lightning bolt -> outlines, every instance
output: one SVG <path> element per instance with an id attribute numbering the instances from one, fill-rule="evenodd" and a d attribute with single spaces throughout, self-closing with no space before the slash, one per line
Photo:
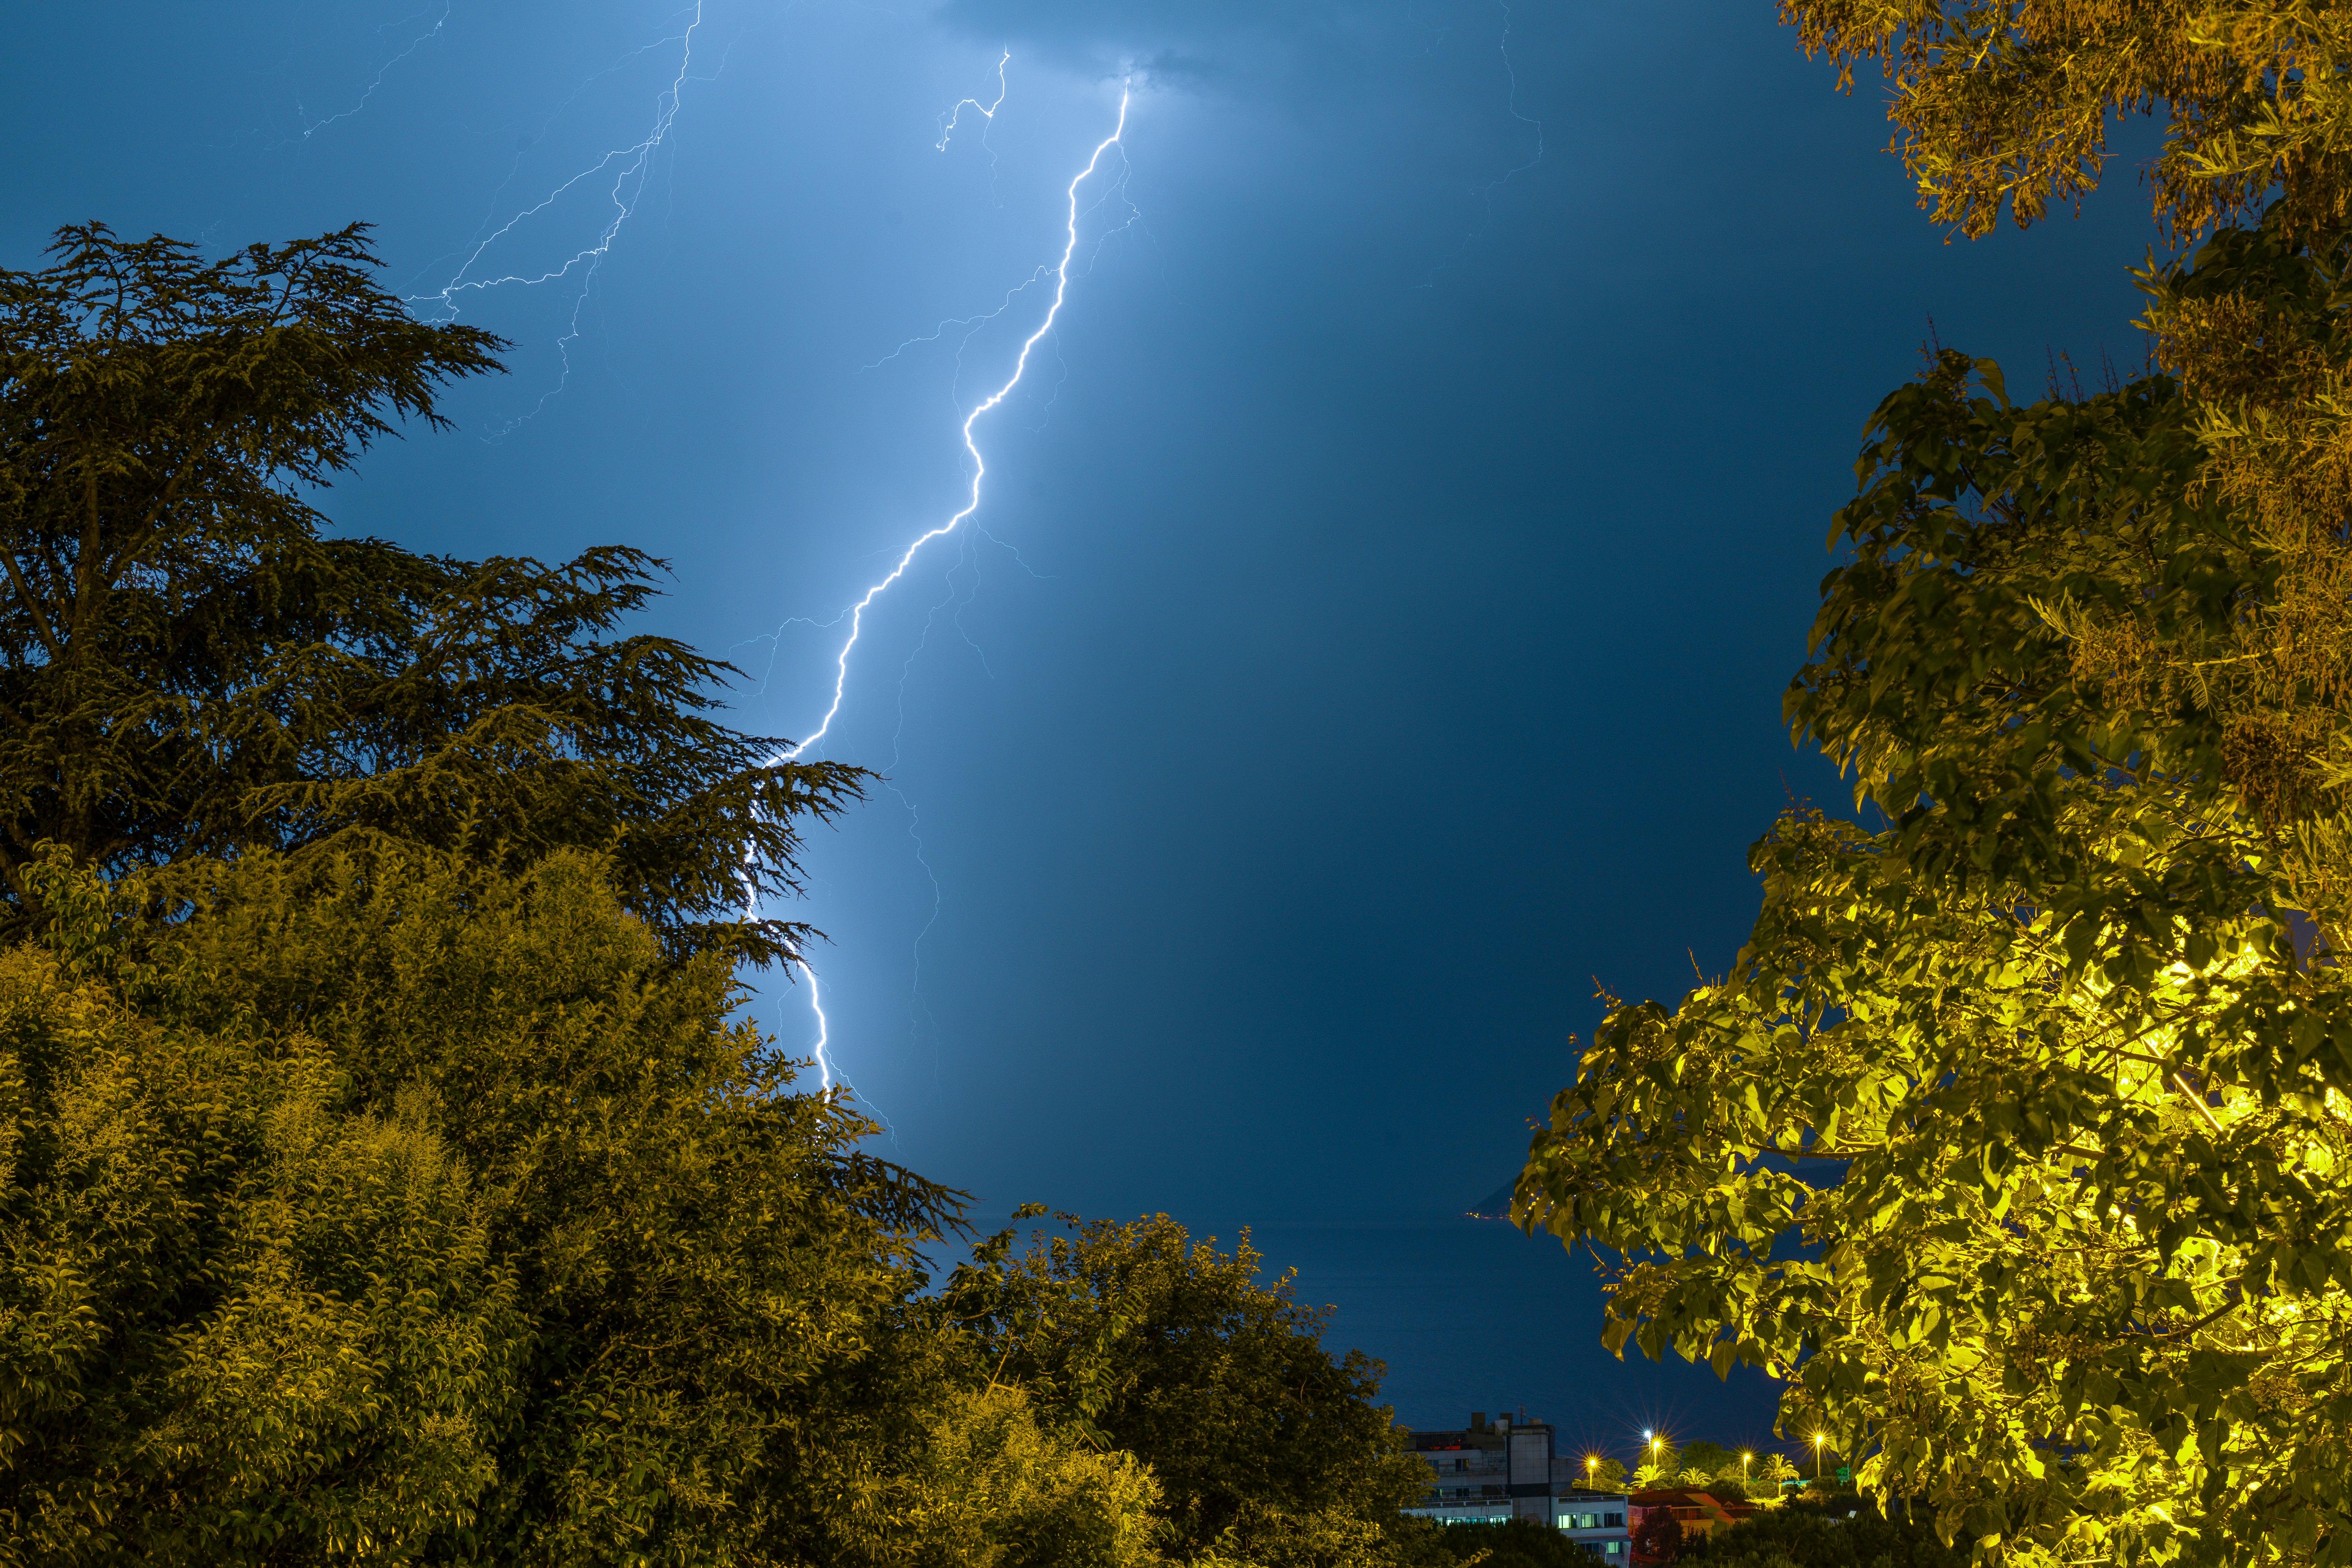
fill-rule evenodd
<path id="1" fill-rule="evenodd" d="M 382 66 L 369 84 L 351 108 L 305 125 L 300 133 L 303 140 L 310 140 L 320 131 L 357 115 L 364 110 L 394 68 L 439 37 L 446 26 L 454 9 L 454 0 L 445 0 L 439 14 L 427 30 Z M 307 112 L 298 99 L 297 111 L 307 119 Z M 406 20 L 412 23 L 426 13 L 420 12 Z"/>
<path id="2" fill-rule="evenodd" d="M 1494 0 L 1503 20 L 1496 50 L 1507 79 L 1506 112 L 1520 124 L 1534 129 L 1534 151 L 1526 161 L 1474 190 L 1481 202 L 1484 216 L 1477 226 L 1466 233 L 1452 259 L 1434 265 L 1422 289 L 1434 289 L 1440 271 L 1468 254 L 1470 247 L 1487 232 L 1494 223 L 1496 196 L 1515 179 L 1541 163 L 1547 153 L 1547 142 L 1544 122 L 1521 111 L 1517 103 L 1519 82 L 1510 47 L 1515 22 L 1508 0 Z"/>
<path id="3" fill-rule="evenodd" d="M 1066 233 L 1064 247 L 1052 271 L 1055 289 L 1042 319 L 1022 343 L 1009 376 L 966 412 L 959 434 L 971 469 L 962 507 L 908 543 L 888 573 L 872 584 L 847 612 L 848 632 L 837 652 L 831 700 L 819 724 L 807 737 L 769 759 L 770 764 L 799 760 L 824 740 L 844 705 L 850 659 L 862 636 L 864 614 L 879 597 L 900 580 L 927 545 L 957 531 L 981 507 L 987 466 L 973 432 L 981 420 L 1003 405 L 1022 382 L 1036 347 L 1049 335 L 1067 298 L 1072 263 L 1079 244 L 1080 191 L 1099 171 L 1113 148 L 1123 150 L 1123 136 L 1131 101 L 1131 84 L 1123 84 L 1114 129 L 1096 145 L 1085 165 L 1072 177 L 1066 190 Z M 835 1077 L 829 1053 L 829 1024 L 814 970 L 803 958 L 793 964 L 806 985 L 818 1036 L 812 1052 L 824 1091 L 834 1089 Z M 1000 98 L 985 108 L 968 99 L 958 109 L 969 104 L 992 120 L 1003 99 L 1003 60 L 999 61 Z"/>
<path id="4" fill-rule="evenodd" d="M 934 150 L 944 152 L 961 121 L 962 110 L 969 106 L 992 125 L 997 110 L 1001 107 L 1007 91 L 1005 70 L 1010 56 L 1009 48 L 1003 53 L 997 65 L 999 93 L 993 101 L 984 106 L 972 97 L 961 100 L 943 119 L 941 125 L 941 136 Z M 983 145 L 986 145 L 986 131 L 982 132 Z"/>
<path id="5" fill-rule="evenodd" d="M 610 151 L 478 239 L 457 268 L 438 289 L 405 298 L 431 321 L 455 321 L 459 317 L 461 299 L 508 287 L 530 288 L 561 282 L 579 269 L 578 286 L 564 328 L 555 345 L 562 367 L 557 379 L 529 411 L 510 420 L 494 434 L 502 437 L 532 417 L 569 384 L 571 347 L 582 336 L 581 317 L 598 270 L 636 208 L 650 182 L 653 163 L 675 123 L 692 62 L 695 35 L 704 20 L 701 0 L 696 0 L 688 26 L 672 40 L 681 47 L 676 75 L 656 97 L 652 125 L 643 139 Z M 613 176 L 605 193 L 612 210 L 593 240 L 554 268 L 530 272 L 476 275 L 476 268 L 494 247 L 530 220 L 546 213 L 572 191 L 608 173 Z"/>

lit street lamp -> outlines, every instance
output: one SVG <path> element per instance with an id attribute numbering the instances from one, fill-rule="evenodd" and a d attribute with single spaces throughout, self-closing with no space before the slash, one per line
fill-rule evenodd
<path id="1" fill-rule="evenodd" d="M 1817 1482 L 1822 1479 L 1822 1446 L 1825 1440 L 1824 1436 L 1817 1432 L 1813 1436 L 1813 1442 L 1816 1448 L 1817 1467 Z"/>
<path id="2" fill-rule="evenodd" d="M 1752 1453 L 1745 1452 L 1741 1455 L 1743 1469 L 1742 1480 L 1744 1486 L 1749 1479 L 1748 1471 L 1753 1457 Z"/>

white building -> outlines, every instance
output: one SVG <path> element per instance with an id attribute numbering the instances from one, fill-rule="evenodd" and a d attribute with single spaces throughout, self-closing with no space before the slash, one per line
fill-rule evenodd
<path id="1" fill-rule="evenodd" d="M 1411 1449 L 1432 1468 L 1432 1485 L 1419 1505 L 1404 1511 L 1448 1524 L 1497 1524 L 1516 1517 L 1541 1523 L 1570 1536 L 1602 1563 L 1622 1567 L 1631 1563 L 1629 1513 L 1625 1494 L 1587 1490 L 1576 1460 L 1554 1452 L 1554 1429 L 1547 1424 L 1503 1415 L 1490 1425 L 1484 1413 L 1474 1413 L 1471 1425 L 1463 1430 L 1413 1432 Z"/>

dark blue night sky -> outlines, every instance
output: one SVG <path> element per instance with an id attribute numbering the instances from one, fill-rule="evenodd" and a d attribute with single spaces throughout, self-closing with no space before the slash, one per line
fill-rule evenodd
<path id="1" fill-rule="evenodd" d="M 978 427 L 992 469 L 975 524 L 929 548 L 872 612 L 825 753 L 886 772 L 889 786 L 811 847 L 811 897 L 839 1068 L 892 1128 L 889 1152 L 1001 1213 L 1026 1199 L 1099 1215 L 1165 1209 L 1225 1236 L 1244 1222 L 1342 1309 L 1337 1337 L 1390 1358 L 1402 1416 L 1425 1425 L 1525 1402 L 1599 1440 L 1650 1409 L 1729 1436 L 1754 1431 L 1761 1395 L 1601 1358 L 1590 1270 L 1490 1226 L 1471 1242 L 1444 1225 L 1507 1176 L 1609 990 L 1669 997 L 1735 952 L 1754 908 L 1743 852 L 1791 795 L 1839 798 L 1826 767 L 1790 750 L 1780 720 L 1864 419 L 1931 331 L 2038 386 L 2053 355 L 2141 361 L 2129 276 L 2147 238 L 2144 193 L 2117 174 L 2079 219 L 1949 245 L 1916 211 L 1871 79 L 1843 99 L 1760 0 L 1610 4 L 1421 0 L 647 4 L 604 0 L 266 0 L 201 5 L 93 2 L 17 13 L 0 73 L 9 141 L 0 266 L 30 267 L 55 225 L 93 218 L 225 247 L 369 220 L 400 291 L 564 268 L 629 205 L 607 245 L 551 282 L 450 293 L 467 318 L 512 338 L 511 375 L 460 391 L 457 430 L 385 445 L 324 502 L 341 526 L 448 552 L 560 554 L 613 541 L 667 556 L 676 580 L 653 625 L 740 663 L 740 722 L 798 737 L 824 712 L 839 615 L 911 538 L 955 510 L 966 479 L 955 427 L 1043 310 L 1042 283 L 968 339 L 963 328 L 1058 254 L 1064 187 L 1134 87 L 1124 153 L 1089 190 L 1067 307 L 1013 397 Z M 813 1038 L 802 998 L 778 978 L 761 1011 L 788 1049 Z M 935 147 L 959 99 L 992 100 L 1007 50 L 1003 107 Z"/>

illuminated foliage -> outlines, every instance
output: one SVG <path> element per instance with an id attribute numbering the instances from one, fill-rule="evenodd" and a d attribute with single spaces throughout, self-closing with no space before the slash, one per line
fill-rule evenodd
<path id="1" fill-rule="evenodd" d="M 1148 1469 L 1127 1454 L 1069 1442 L 1041 1426 L 1019 1388 L 998 1384 L 956 1393 L 931 1429 L 916 1467 L 889 1488 L 887 1509 L 874 1519 L 865 1548 L 878 1561 L 950 1568 L 1141 1568 L 1164 1562 L 1156 1548 L 1163 1529 L 1155 1507 L 1160 1494 Z"/>
<path id="2" fill-rule="evenodd" d="M 389 850 L 294 864 L 265 854 L 227 868 L 165 941 L 140 932 L 140 897 L 47 860 L 32 868 L 58 947 L 0 954 L 0 1098 L 10 1116 L 0 1276 L 0 1561 L 48 1564 L 299 1563 L 370 1559 L 557 1563 L 895 1563 L 877 1524 L 940 1433 L 1012 1463 L 1030 1452 L 1014 1415 L 951 1420 L 952 1366 L 910 1299 L 922 1283 L 911 1247 L 952 1212 L 949 1194 L 857 1151 L 870 1127 L 833 1099 L 792 1093 L 793 1071 L 740 1019 L 730 963 L 716 952 L 677 962 L 614 898 L 593 858 L 561 851 L 519 879 L 433 851 Z M 1080 1479 L 1001 1486 L 1025 1519 Z"/>
<path id="3" fill-rule="evenodd" d="M 1426 1465 L 1403 1450 L 1386 1408 L 1373 1405 L 1380 1365 L 1355 1350 L 1336 1360 L 1318 1342 L 1325 1314 L 1295 1302 L 1287 1277 L 1268 1287 L 1258 1280 L 1262 1257 L 1244 1239 L 1228 1254 L 1161 1215 L 1129 1223 L 1092 1222 L 1014 1252 L 1014 1230 L 985 1242 L 941 1296 L 944 1320 L 968 1336 L 992 1378 L 1021 1384 L 1064 1424 L 1149 1465 L 1160 1489 L 1168 1552 L 1181 1562 L 1266 1568 L 1338 1568 L 1397 1561 L 1397 1510 L 1418 1500 L 1430 1481 Z"/>
<path id="4" fill-rule="evenodd" d="M 0 1123 L 8 1169 L 0 1272 L 0 1563 L 216 1563 L 404 1553 L 468 1521 L 496 1479 L 499 1436 L 518 1414 L 514 1373 L 525 1337 L 515 1278 L 490 1247 L 486 1196 L 436 1129 L 434 1105 L 420 1093 L 356 1112 L 342 1100 L 331 1057 L 313 1041 L 177 1034 L 126 1007 L 105 984 L 69 972 L 48 954 L 20 948 L 0 954 Z"/>
<path id="5" fill-rule="evenodd" d="M 1782 0 L 1808 50 L 1827 51 L 1848 81 L 1856 61 L 1875 58 L 1892 74 L 1897 143 L 1936 219 L 1971 236 L 1988 232 L 2004 206 L 2022 224 L 2097 184 L 2110 112 L 2135 109 L 2168 116 L 2167 149 L 2149 174 L 2158 218 L 2185 240 L 2224 220 L 2189 260 L 2153 267 L 2145 276 L 2153 350 L 2179 395 L 2183 443 L 2135 484 L 2157 500 L 2229 510 L 2248 552 L 2209 587 L 2230 602 L 2184 636 L 2133 602 L 2042 606 L 2074 641 L 2074 675 L 2116 709 L 2193 702 L 2213 752 L 2200 779 L 2228 785 L 2273 834 L 2301 906 L 2332 925 L 2352 891 L 2352 730 L 2344 714 L 2352 682 L 2352 335 L 2346 329 L 2352 211 L 2352 16 L 2330 5 L 2079 0 L 1949 5 L 1912 0 Z"/>
<path id="6" fill-rule="evenodd" d="M 1990 231 L 2005 207 L 2021 226 L 2096 185 L 2104 171 L 2108 117 L 2115 112 L 2168 112 L 2168 141 L 2150 179 L 2158 215 L 2181 232 L 2259 212 L 2273 197 L 2302 224 L 2331 224 L 2352 216 L 2352 18 L 2314 0 L 1780 0 L 1780 16 L 1797 26 L 1806 51 L 1827 53 L 1849 87 L 1856 62 L 1878 60 L 1892 79 L 1895 144 L 1934 217 L 1972 237 Z"/>
<path id="7" fill-rule="evenodd" d="M 1670 1010 L 1648 1003 L 1612 1013 L 1535 1145 L 1520 1190 L 1523 1220 L 1631 1254 L 1610 1302 L 1610 1342 L 1765 1366 L 1791 1382 L 1783 1428 L 1859 1456 L 1864 1484 L 1933 1502 L 1944 1529 L 2027 1561 L 2342 1559 L 2352 1474 L 2352 974 L 2299 963 L 2277 911 L 2299 906 L 2287 864 L 2229 787 L 2222 721 L 2193 699 L 2104 703 L 2052 605 L 2121 605 L 2173 648 L 2229 633 L 2238 589 L 2276 564 L 2224 505 L 2191 494 L 2198 447 L 2180 397 L 2159 377 L 2079 402 L 2007 403 L 1995 371 L 1950 356 L 1881 406 L 1859 496 L 1839 521 L 1852 556 L 1826 583 L 1815 657 L 1790 693 L 1790 718 L 1849 768 L 1889 825 L 1877 833 L 1799 812 L 1756 848 L 1765 907 L 1731 973 Z"/>
<path id="8" fill-rule="evenodd" d="M 1583 1545 L 1538 1521 L 1513 1518 L 1495 1525 L 1445 1527 L 1435 1531 L 1437 1552 L 1429 1559 L 1431 1565 L 1461 1563 L 1465 1568 L 1591 1568 L 1593 1556 Z"/>
<path id="9" fill-rule="evenodd" d="M 1826 584 L 1815 658 L 1790 692 L 1790 717 L 1847 765 L 1890 825 L 1879 832 L 1794 813 L 1755 852 L 1765 907 L 1730 975 L 1668 1010 L 1648 1003 L 1612 1013 L 1534 1147 L 1520 1189 L 1523 1220 L 1632 1254 L 1611 1299 L 1609 1342 L 1762 1365 L 1791 1382 L 1783 1429 L 1826 1432 L 1868 1486 L 1932 1500 L 1944 1529 L 2027 1561 L 2341 1559 L 2352 1433 L 2352 974 L 2300 963 L 2277 915 L 2296 895 L 2259 821 L 2232 809 L 2217 721 L 2193 700 L 2103 705 L 2050 605 L 2126 605 L 2175 647 L 2230 625 L 2235 584 L 2261 579 L 2271 560 L 2221 507 L 2186 495 L 2198 451 L 2178 396 L 2158 378 L 2080 402 L 2009 405 L 1993 370 L 1950 356 L 1880 408 L 1861 497 L 1840 515 L 1851 558 Z"/>
<path id="10" fill-rule="evenodd" d="M 1850 775 L 1871 827 L 1793 812 L 1753 852 L 1765 904 L 1730 973 L 1681 1001 L 1614 1008 L 1535 1143 L 1517 1194 L 1521 1222 L 1621 1250 L 1609 1341 L 1767 1367 L 1788 1382 L 1782 1428 L 1853 1456 L 1864 1485 L 1932 1505 L 1939 1530 L 1990 1558 L 2024 1562 L 2352 1563 L 2352 974 L 2336 960 L 2352 926 L 2352 447 L 2346 271 L 2352 254 L 2344 18 L 2325 6 L 2021 2 L 1999 5 L 1788 0 L 1807 48 L 1888 64 L 1900 146 L 1937 219 L 1979 235 L 2007 207 L 2022 223 L 2095 184 L 2110 110 L 2168 111 L 2171 132 L 2153 178 L 2158 214 L 2182 235 L 2225 219 L 2194 253 L 2143 272 L 2158 372 L 2019 406 L 1993 365 L 1947 352 L 1880 406 L 1832 542 L 1841 552 L 1787 716 Z"/>
<path id="11" fill-rule="evenodd" d="M 435 424 L 441 385 L 495 367 L 488 336 L 416 322 L 372 282 L 359 229 L 209 263 L 169 240 L 125 243 L 99 226 L 65 231 L 47 270 L 0 275 L 0 1564 L 448 1563 L 873 1568 L 1144 1568 L 1169 1549 L 1201 1568 L 1344 1568 L 1436 1560 L 1433 1533 L 1396 1516 L 1426 1479 L 1373 1405 L 1375 1364 L 1322 1351 L 1319 1317 L 1256 1282 L 1257 1255 L 1194 1247 L 1167 1221 L 1095 1228 L 1022 1261 L 994 1242 L 937 1298 L 918 1249 L 956 1225 L 961 1198 L 863 1151 L 873 1128 L 835 1096 L 797 1093 L 794 1071 L 739 1015 L 738 963 L 793 955 L 805 928 L 738 918 L 747 891 L 790 889 L 800 826 L 855 797 L 856 769 L 770 762 L 780 748 L 710 717 L 727 668 L 666 639 L 618 635 L 660 563 L 623 549 L 563 563 L 450 561 L 330 534 L 308 498 L 403 417 Z"/>

